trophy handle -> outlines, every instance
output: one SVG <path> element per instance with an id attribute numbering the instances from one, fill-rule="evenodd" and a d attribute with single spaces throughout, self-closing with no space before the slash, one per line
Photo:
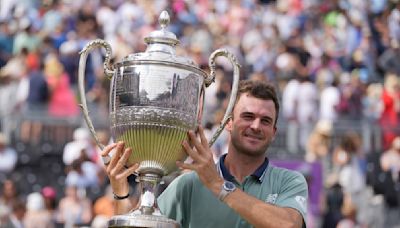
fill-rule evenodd
<path id="1" fill-rule="evenodd" d="M 104 145 L 101 144 L 98 138 L 89 115 L 86 99 L 85 92 L 85 84 L 84 79 L 85 75 L 86 61 L 89 54 L 92 49 L 99 47 L 104 47 L 106 51 L 105 55 L 104 68 L 104 72 L 107 77 L 111 79 L 114 73 L 113 67 L 110 63 L 110 59 L 112 52 L 111 46 L 105 41 L 100 39 L 96 39 L 88 43 L 80 52 L 79 70 L 78 75 L 79 93 L 81 100 L 82 104 L 80 104 L 84 117 L 89 129 L 97 144 L 103 151 Z"/>
<path id="2" fill-rule="evenodd" d="M 223 49 L 218 49 L 212 53 L 209 59 L 209 65 L 211 72 L 209 76 L 205 80 L 205 86 L 208 87 L 211 83 L 215 82 L 215 72 L 216 68 L 215 59 L 220 56 L 223 56 L 229 59 L 233 67 L 233 80 L 230 98 L 229 103 L 219 127 L 218 128 L 212 137 L 209 142 L 209 146 L 211 147 L 223 130 L 229 119 L 230 119 L 234 104 L 235 104 L 238 90 L 239 80 L 239 71 L 240 66 L 235 56 L 227 50 Z"/>

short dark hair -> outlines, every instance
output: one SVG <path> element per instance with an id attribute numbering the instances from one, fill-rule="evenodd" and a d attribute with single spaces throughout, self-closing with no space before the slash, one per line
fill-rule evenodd
<path id="1" fill-rule="evenodd" d="M 278 119 L 280 106 L 277 94 L 274 86 L 268 82 L 256 80 L 243 80 L 239 82 L 239 87 L 236 101 L 237 103 L 241 95 L 246 93 L 256 98 L 262 99 L 265 100 L 272 100 L 274 103 L 275 108 L 276 112 L 276 117 L 274 125 L 276 126 Z"/>

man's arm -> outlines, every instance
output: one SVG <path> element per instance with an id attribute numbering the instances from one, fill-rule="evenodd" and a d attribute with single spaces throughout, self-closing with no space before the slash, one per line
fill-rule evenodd
<path id="1" fill-rule="evenodd" d="M 115 152 L 111 159 L 109 164 L 105 165 L 105 169 L 108 176 L 110 180 L 110 184 L 112 188 L 114 195 L 121 196 L 126 196 L 129 192 L 129 184 L 127 178 L 130 175 L 138 168 L 138 164 L 131 165 L 129 168 L 125 168 L 125 165 L 132 151 L 130 148 L 125 149 L 124 146 L 125 146 L 123 142 L 119 142 L 106 146 L 101 154 L 102 157 L 109 156 L 111 151 L 115 148 Z M 132 208 L 132 204 L 128 198 L 121 200 L 115 200 L 115 210 L 116 214 L 123 214 L 129 212 Z"/>
<path id="2" fill-rule="evenodd" d="M 246 193 L 239 189 L 236 190 L 227 196 L 224 200 L 225 203 L 239 214 L 244 219 L 256 227 L 302 227 L 303 223 L 303 218 L 299 211 L 291 208 L 275 206 L 264 202 Z M 215 196 L 218 196 L 223 184 L 223 180 L 216 169 L 211 152 L 209 148 L 207 138 L 206 140 L 202 127 L 199 128 L 200 137 L 200 141 L 198 140 L 193 132 L 189 132 L 189 137 L 196 150 L 191 148 L 188 142 L 183 142 L 183 147 L 188 154 L 195 162 L 191 164 L 187 164 L 179 162 L 177 163 L 179 167 L 196 171 L 200 179 L 205 186 L 213 192 Z"/>
<path id="3" fill-rule="evenodd" d="M 225 203 L 243 217 L 243 218 L 256 227 L 302 227 L 303 219 L 300 213 L 296 209 L 288 208 L 281 207 L 266 203 L 252 196 L 251 196 L 239 189 L 237 189 L 226 197 L 224 201 Z"/>

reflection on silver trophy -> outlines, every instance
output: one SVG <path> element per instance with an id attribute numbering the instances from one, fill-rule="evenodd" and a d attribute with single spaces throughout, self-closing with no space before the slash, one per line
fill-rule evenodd
<path id="1" fill-rule="evenodd" d="M 166 30 L 170 20 L 167 12 L 163 11 L 160 16 L 159 21 L 161 29 L 150 33 L 145 39 L 148 46 L 145 52 L 128 55 L 119 62 L 111 66 L 110 61 L 112 53 L 110 45 L 103 40 L 94 40 L 88 43 L 81 52 L 79 71 L 79 91 L 85 120 L 93 136 L 101 148 L 104 148 L 99 143 L 91 120 L 89 116 L 86 102 L 84 77 L 87 58 L 93 48 L 101 47 L 105 48 L 104 72 L 111 79 L 110 110 L 111 131 L 114 141 L 124 141 L 127 147 L 131 147 L 133 152 L 127 164 L 139 163 L 138 176 L 141 191 L 141 195 L 138 207 L 127 214 L 114 216 L 109 222 L 109 227 L 180 227 L 177 222 L 162 215 L 157 207 L 155 193 L 161 178 L 177 169 L 176 160 L 185 161 L 186 155 L 181 144 L 187 137 L 188 130 L 195 130 L 201 122 L 205 88 L 215 81 L 215 59 L 219 56 L 223 56 L 229 59 L 233 66 L 234 76 L 230 100 L 222 122 L 210 141 L 210 145 L 216 140 L 227 122 L 232 111 L 236 96 L 239 80 L 239 65 L 233 55 L 225 50 L 218 50 L 212 53 L 209 60 L 210 76 L 201 70 L 193 61 L 184 57 L 176 56 L 174 47 L 180 43 L 174 34 Z"/>

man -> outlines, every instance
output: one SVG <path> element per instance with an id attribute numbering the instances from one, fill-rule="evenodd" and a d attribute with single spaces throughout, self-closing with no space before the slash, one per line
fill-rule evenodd
<path id="1" fill-rule="evenodd" d="M 276 133 L 276 127 L 279 110 L 279 105 L 275 90 L 272 86 L 264 82 L 254 81 L 241 81 L 239 89 L 238 98 L 233 111 L 232 117 L 226 127 L 230 135 L 230 139 L 227 155 L 222 156 L 217 164 L 214 164 L 212 154 L 202 127 L 199 127 L 200 140 L 192 130 L 188 132 L 189 139 L 181 145 L 193 160 L 192 164 L 177 162 L 178 167 L 195 171 L 184 174 L 175 179 L 159 197 L 158 204 L 163 214 L 179 222 L 184 227 L 300 227 L 305 225 L 308 191 L 306 180 L 300 173 L 271 166 L 265 153 Z M 131 152 L 130 148 L 125 149 L 122 142 L 105 147 L 101 155 L 106 157 L 115 147 L 117 151 L 106 168 L 115 195 L 122 197 L 128 195 L 129 189 L 127 178 L 138 166 L 134 165 L 126 169 L 123 168 Z M 128 200 L 117 200 L 117 213 L 126 213 L 132 208 Z"/>

